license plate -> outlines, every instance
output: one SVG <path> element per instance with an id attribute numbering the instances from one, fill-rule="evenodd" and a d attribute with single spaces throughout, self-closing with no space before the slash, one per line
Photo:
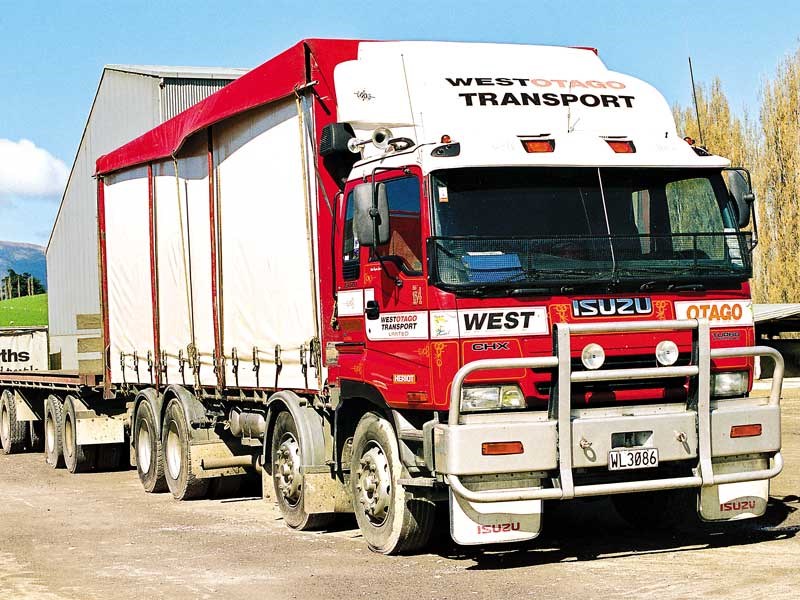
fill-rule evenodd
<path id="1" fill-rule="evenodd" d="M 608 469 L 611 471 L 648 468 L 658 467 L 658 453 L 657 448 L 622 448 L 609 451 L 608 460 Z"/>

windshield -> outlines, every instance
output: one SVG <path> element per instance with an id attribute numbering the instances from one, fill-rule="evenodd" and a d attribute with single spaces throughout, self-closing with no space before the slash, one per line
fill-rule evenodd
<path id="1" fill-rule="evenodd" d="M 553 285 L 606 281 L 611 283 L 704 281 L 716 278 L 746 280 L 750 275 L 749 241 L 736 227 L 732 201 L 719 170 L 552 168 L 495 168 L 442 171 L 433 174 L 433 236 L 431 244 L 435 280 L 446 287 L 501 287 Z"/>

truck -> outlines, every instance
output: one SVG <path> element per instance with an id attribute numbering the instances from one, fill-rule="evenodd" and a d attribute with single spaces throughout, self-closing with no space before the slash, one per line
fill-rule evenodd
<path id="1" fill-rule="evenodd" d="M 639 79 L 607 69 L 595 49 L 503 44 L 305 39 L 184 112 L 96 161 L 101 316 L 97 323 L 103 355 L 102 375 L 68 372 L 0 373 L 3 452 L 11 453 L 35 446 L 32 432 L 42 432 L 47 463 L 74 472 L 131 464 L 147 493 L 169 491 L 178 501 L 199 498 L 260 472 L 265 499 L 276 502 L 287 525 L 298 530 L 327 527 L 337 513 L 352 513 L 370 549 L 387 554 L 419 551 L 432 536 L 438 504 L 448 508 L 450 536 L 463 545 L 528 541 L 539 535 L 546 502 L 610 495 L 623 516 L 636 523 L 728 522 L 764 515 L 771 479 L 781 471 L 780 402 L 783 363 L 779 352 L 755 344 L 749 280 L 757 237 L 749 172 L 681 138 L 663 95 Z M 755 357 L 776 363 L 770 396 L 750 397 Z"/>

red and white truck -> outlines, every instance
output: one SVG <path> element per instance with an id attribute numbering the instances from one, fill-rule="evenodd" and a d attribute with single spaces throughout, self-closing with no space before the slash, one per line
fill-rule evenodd
<path id="1" fill-rule="evenodd" d="M 43 431 L 46 460 L 71 471 L 108 467 L 129 456 L 147 492 L 170 490 L 177 499 L 196 498 L 251 471 L 263 471 L 265 496 L 274 498 L 290 528 L 323 527 L 336 512 L 353 512 L 370 548 L 384 554 L 420 549 L 431 535 L 436 504 L 449 502 L 450 534 L 460 545 L 533 539 L 540 530 L 544 501 L 610 495 L 630 520 L 662 519 L 690 501 L 681 518 L 726 521 L 763 515 L 771 479 L 782 470 L 780 430 L 781 355 L 755 345 L 751 301 L 750 175 L 680 138 L 665 98 L 639 79 L 608 70 L 593 49 L 471 43 L 311 40 L 302 41 L 183 113 L 97 160 L 98 244 L 101 270 L 103 375 L 0 373 L 3 449 L 11 453 L 36 444 L 25 435 Z M 750 398 L 755 356 L 769 357 L 777 363 L 770 398 Z"/>

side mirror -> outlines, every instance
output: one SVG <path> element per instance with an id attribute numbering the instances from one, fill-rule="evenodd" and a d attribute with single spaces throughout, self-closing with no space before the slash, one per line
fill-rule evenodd
<path id="1" fill-rule="evenodd" d="M 371 247 L 386 244 L 389 240 L 389 216 L 388 201 L 385 184 L 362 183 L 354 188 L 354 229 L 356 237 L 362 246 Z"/>
<path id="2" fill-rule="evenodd" d="M 726 182 L 731 196 L 735 202 L 737 210 L 739 228 L 744 228 L 749 224 L 751 215 L 751 207 L 754 202 L 755 197 L 752 191 L 749 172 L 741 168 L 734 169 L 726 169 Z"/>

